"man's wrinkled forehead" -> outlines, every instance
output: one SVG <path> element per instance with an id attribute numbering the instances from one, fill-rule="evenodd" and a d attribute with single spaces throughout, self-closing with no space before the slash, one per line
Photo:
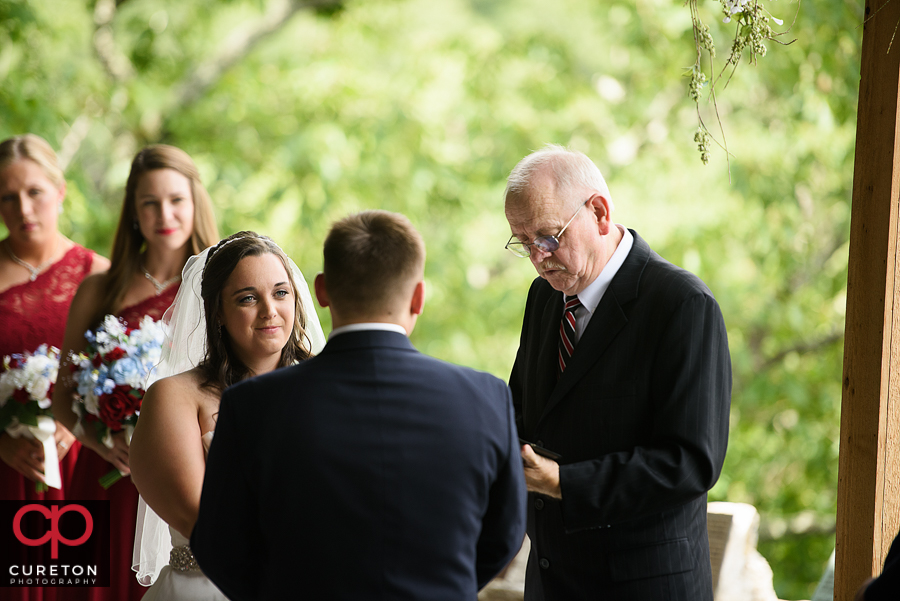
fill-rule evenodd
<path id="1" fill-rule="evenodd" d="M 538 230 L 557 228 L 563 224 L 557 222 L 564 203 L 557 195 L 555 183 L 549 178 L 541 178 L 535 177 L 525 193 L 507 196 L 505 204 L 505 212 L 513 234 L 542 233 Z"/>

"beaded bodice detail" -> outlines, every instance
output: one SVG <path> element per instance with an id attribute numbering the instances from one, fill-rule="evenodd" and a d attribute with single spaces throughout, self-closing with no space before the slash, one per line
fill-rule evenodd
<path id="1" fill-rule="evenodd" d="M 36 279 L 12 286 L 0 293 L 0 357 L 14 353 L 31 352 L 44 343 L 61 348 L 70 304 L 81 282 L 90 273 L 94 252 L 75 244 L 62 258 L 37 275 Z"/>

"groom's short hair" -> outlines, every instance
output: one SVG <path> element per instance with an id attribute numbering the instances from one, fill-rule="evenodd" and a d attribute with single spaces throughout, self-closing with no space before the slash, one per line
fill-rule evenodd
<path id="1" fill-rule="evenodd" d="M 407 217 L 401 214 L 378 210 L 368 210 L 348 216 L 333 225 L 324 243 L 324 278 L 330 302 L 338 311 L 346 315 L 362 315 L 378 313 L 390 308 L 393 303 L 404 300 L 407 295 L 411 296 L 416 283 L 422 280 L 424 271 L 425 247 L 423 239 Z"/>

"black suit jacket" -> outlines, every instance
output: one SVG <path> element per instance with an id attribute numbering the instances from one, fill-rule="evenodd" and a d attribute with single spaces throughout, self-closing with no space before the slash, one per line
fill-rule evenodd
<path id="1" fill-rule="evenodd" d="M 202 570 L 231 599 L 383 599 L 476 600 L 477 590 L 501 570 L 522 545 L 526 496 L 509 389 L 495 377 L 421 355 L 400 333 L 371 330 L 335 335 L 317 358 L 235 385 L 224 393 L 204 480 L 199 516 L 191 538 L 191 547 Z"/>
<path id="2" fill-rule="evenodd" d="M 731 368 L 725 328 L 719 308 L 710 291 L 697 277 L 663 260 L 633 231 L 634 245 L 588 323 L 562 377 L 557 381 L 556 360 L 563 296 L 540 277 L 533 282 L 527 300 L 520 346 L 510 381 L 520 435 L 562 455 L 560 473 L 562 501 L 530 493 L 527 530 L 533 544 L 526 575 L 526 599 L 539 600 L 624 599 L 711 601 L 712 591 L 706 516 L 706 494 L 720 475 L 727 445 L 731 384 Z"/>

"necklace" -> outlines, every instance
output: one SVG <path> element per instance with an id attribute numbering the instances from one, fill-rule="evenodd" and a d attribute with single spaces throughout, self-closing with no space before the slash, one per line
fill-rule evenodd
<path id="1" fill-rule="evenodd" d="M 35 267 L 29 263 L 21 259 L 13 252 L 8 240 L 7 238 L 5 247 L 11 259 L 17 264 L 27 269 L 30 273 L 29 280 L 33 282 L 37 278 L 41 271 L 53 263 L 59 243 L 59 237 L 57 237 L 51 259 Z"/>
<path id="2" fill-rule="evenodd" d="M 165 288 L 181 280 L 181 275 L 178 275 L 163 282 L 160 282 L 151 275 L 141 263 L 140 267 L 146 277 L 156 289 L 156 296 L 159 296 Z"/>

